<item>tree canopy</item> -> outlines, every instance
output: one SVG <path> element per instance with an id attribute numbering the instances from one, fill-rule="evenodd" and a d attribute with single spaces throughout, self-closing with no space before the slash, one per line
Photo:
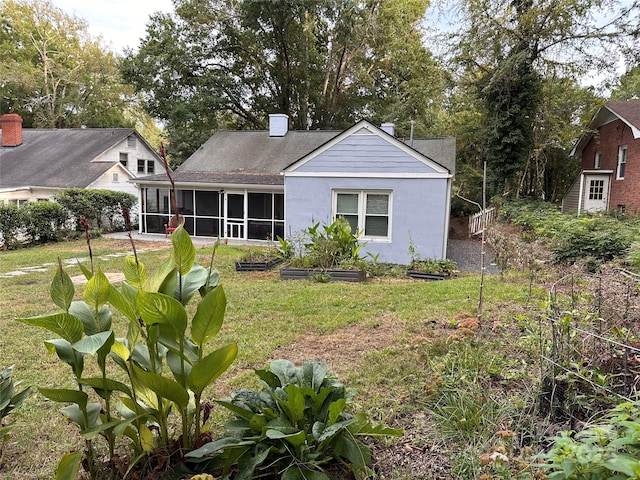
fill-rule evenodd
<path id="1" fill-rule="evenodd" d="M 284 113 L 289 116 L 291 127 L 297 129 L 344 128 L 363 117 L 376 121 L 396 121 L 399 131 L 408 130 L 413 119 L 424 132 L 433 127 L 446 91 L 447 76 L 436 60 L 423 45 L 420 27 L 427 5 L 424 0 L 381 1 L 377 0 L 284 0 L 277 2 L 254 0 L 227 1 L 177 0 L 175 14 L 155 14 L 147 26 L 147 33 L 137 52 L 130 52 L 123 64 L 123 75 L 143 94 L 150 112 L 167 122 L 171 152 L 184 158 L 198 147 L 216 127 L 247 128 L 265 128 L 268 113 Z"/>
<path id="2" fill-rule="evenodd" d="M 102 48 L 100 42 L 89 35 L 85 21 L 67 14 L 47 0 L 1 0 L 0 5 L 0 112 L 18 112 L 23 118 L 25 126 L 49 128 L 133 126 L 133 122 L 125 117 L 125 112 L 134 102 L 134 90 L 122 82 L 116 56 Z"/>

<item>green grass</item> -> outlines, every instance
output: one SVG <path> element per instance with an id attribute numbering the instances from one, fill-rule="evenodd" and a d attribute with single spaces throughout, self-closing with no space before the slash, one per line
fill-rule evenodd
<path id="1" fill-rule="evenodd" d="M 500 382 L 508 371 L 512 382 L 530 383 L 528 358 L 533 354 L 514 337 L 512 329 L 526 321 L 508 314 L 509 306 L 528 303 L 528 279 L 523 275 L 491 276 L 485 279 L 485 313 L 482 331 L 487 332 L 462 343 L 450 341 L 452 317 L 461 311 L 475 312 L 479 280 L 477 276 L 465 276 L 442 282 L 424 282 L 387 277 L 370 280 L 363 284 L 319 283 L 308 281 L 280 281 L 277 271 L 257 274 L 235 272 L 233 263 L 248 251 L 243 247 L 223 245 L 218 248 L 214 264 L 219 271 L 228 302 L 224 325 L 217 340 L 220 345 L 233 340 L 239 344 L 238 358 L 230 370 L 208 393 L 211 399 L 234 387 L 254 387 L 252 368 L 263 367 L 272 359 L 277 348 L 285 347 L 305 334 L 339 335 L 351 325 L 358 323 L 364 336 L 386 322 L 393 322 L 398 335 L 383 348 L 371 348 L 363 353 L 363 362 L 345 363 L 341 380 L 358 391 L 354 407 L 365 411 L 378 420 L 401 426 L 410 416 L 418 414 L 434 432 L 413 438 L 418 444 L 446 438 L 454 459 L 471 437 L 476 437 L 476 454 L 489 444 L 497 425 L 517 416 L 517 391 L 507 391 Z M 58 259 L 66 260 L 87 257 L 84 240 L 15 251 L 0 252 L 0 274 L 29 266 L 49 264 L 45 272 L 33 272 L 17 277 L 0 279 L 0 368 L 15 364 L 14 379 L 35 387 L 70 387 L 66 368 L 54 356 L 48 355 L 42 342 L 51 336 L 44 331 L 21 324 L 14 319 L 57 311 L 47 293 Z M 15 431 L 5 449 L 0 477 L 6 480 L 52 478 L 55 465 L 64 453 L 82 446 L 74 427 L 67 425 L 57 406 L 37 393 L 29 398 L 15 418 L 28 425 Z M 107 272 L 119 272 L 124 258 L 108 255 L 130 251 L 127 243 L 98 238 L 92 244 L 96 266 Z M 139 243 L 140 258 L 149 272 L 169 255 L 169 245 Z M 212 248 L 198 248 L 198 263 L 208 264 Z M 117 336 L 125 334 L 126 322 L 115 315 L 114 328 Z M 70 276 L 80 275 L 80 267 L 69 265 L 64 268 Z M 216 412 L 213 417 L 215 431 L 225 414 Z M 500 320 L 503 329 L 489 330 L 492 320 Z M 414 478 L 396 471 L 393 478 Z M 76 288 L 76 296 L 80 298 L 81 288 Z"/>

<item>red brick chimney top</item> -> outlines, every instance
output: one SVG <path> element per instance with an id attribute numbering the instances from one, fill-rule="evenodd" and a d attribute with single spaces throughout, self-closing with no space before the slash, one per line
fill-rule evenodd
<path id="1" fill-rule="evenodd" d="M 22 124 L 23 121 L 19 114 L 11 113 L 0 116 L 0 127 L 2 130 L 2 147 L 13 147 L 21 145 L 23 143 Z"/>

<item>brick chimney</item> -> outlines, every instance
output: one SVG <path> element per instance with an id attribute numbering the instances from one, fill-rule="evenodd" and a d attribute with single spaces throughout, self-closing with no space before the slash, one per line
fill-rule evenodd
<path id="1" fill-rule="evenodd" d="M 0 127 L 2 131 L 2 147 L 15 147 L 21 145 L 23 142 L 22 123 L 23 121 L 19 114 L 11 113 L 13 114 L 5 114 L 0 117 Z"/>

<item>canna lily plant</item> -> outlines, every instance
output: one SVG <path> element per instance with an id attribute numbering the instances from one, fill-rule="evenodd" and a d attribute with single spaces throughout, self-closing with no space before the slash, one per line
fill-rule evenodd
<path id="1" fill-rule="evenodd" d="M 106 442 L 112 479 L 118 469 L 114 468 L 116 441 L 122 439 L 128 443 L 131 461 L 125 476 L 146 456 L 159 452 L 171 460 L 178 444 L 179 458 L 195 446 L 202 433 L 207 416 L 202 407 L 203 393 L 233 362 L 237 354 L 237 345 L 233 343 L 211 350 L 210 345 L 223 324 L 226 299 L 217 271 L 213 267 L 215 248 L 207 268 L 196 264 L 196 252 L 188 233 L 180 226 L 171 236 L 173 253 L 154 273 L 148 273 L 143 263 L 139 261 L 134 245 L 133 255 L 126 257 L 123 269 L 125 280 L 119 288 L 114 287 L 100 269 L 81 267 L 88 281 L 82 293 L 82 300 L 74 301 L 76 289 L 60 263 L 50 288 L 51 299 L 61 311 L 48 315 L 17 319 L 22 323 L 46 329 L 59 337 L 45 342 L 47 350 L 69 366 L 75 388 L 39 388 L 40 393 L 51 400 L 67 404 L 61 411 L 77 426 L 84 441 L 84 449 L 64 455 L 58 467 L 56 479 L 74 480 L 82 463 L 92 479 L 98 478 L 100 467 L 95 443 L 100 438 Z M 112 308 L 128 319 L 128 330 L 119 336 L 112 329 Z M 85 363 L 94 361 L 99 375 L 85 375 Z M 195 313 L 190 319 L 186 306 L 197 297 Z M 179 420 L 177 432 L 172 431 L 174 411 Z M 115 368 L 122 369 L 123 375 L 111 375 Z"/>

